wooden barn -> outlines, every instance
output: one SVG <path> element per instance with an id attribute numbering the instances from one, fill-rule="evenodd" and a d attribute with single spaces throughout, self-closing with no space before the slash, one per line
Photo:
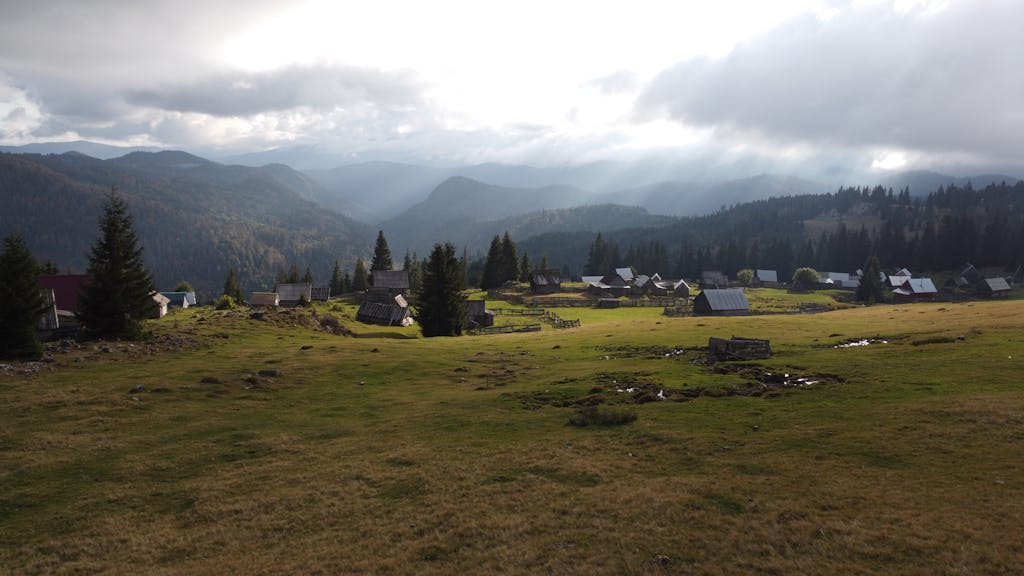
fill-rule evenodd
<path id="1" fill-rule="evenodd" d="M 921 300 L 933 300 L 937 297 L 938 292 L 934 284 L 930 278 L 905 278 L 904 282 L 893 290 L 892 292 L 897 299 L 918 301 Z"/>
<path id="2" fill-rule="evenodd" d="M 168 306 L 171 307 L 186 308 L 197 305 L 197 301 L 195 292 L 159 292 L 169 300 Z"/>
<path id="3" fill-rule="evenodd" d="M 408 326 L 412 324 L 413 320 L 407 303 L 401 295 L 396 295 L 389 303 L 364 300 L 357 312 L 357 320 L 361 322 L 389 326 Z"/>
<path id="4" fill-rule="evenodd" d="M 365 301 L 391 304 L 396 296 L 408 294 L 410 288 L 408 272 L 404 270 L 376 270 L 372 272 L 371 282 L 372 284 L 367 290 L 365 296 Z"/>
<path id="5" fill-rule="evenodd" d="M 556 293 L 561 291 L 561 276 L 560 271 L 552 269 L 536 270 L 530 274 L 530 289 L 533 294 L 549 294 Z"/>
<path id="6" fill-rule="evenodd" d="M 312 285 L 309 283 L 293 283 L 289 284 L 279 284 L 277 287 L 277 293 L 279 296 L 279 305 L 284 306 L 294 306 L 304 299 L 306 302 L 310 302 L 312 298 Z"/>
<path id="7" fill-rule="evenodd" d="M 765 287 L 778 287 L 780 283 L 779 282 L 777 270 L 769 270 L 757 269 L 755 273 L 755 280 L 757 285 Z"/>
<path id="8" fill-rule="evenodd" d="M 742 289 L 705 289 L 694 298 L 693 309 L 693 315 L 718 316 L 725 316 L 746 315 L 750 313 L 750 305 Z"/>
<path id="9" fill-rule="evenodd" d="M 985 278 L 977 284 L 977 294 L 982 297 L 989 298 L 998 298 L 1007 297 L 1011 288 L 1005 278 L 998 277 L 994 278 Z"/>
<path id="10" fill-rule="evenodd" d="M 486 302 L 482 300 L 469 300 L 467 303 L 467 324 L 471 327 L 489 327 L 494 325 L 495 315 L 494 311 L 486 309 Z"/>
<path id="11" fill-rule="evenodd" d="M 78 295 L 84 291 L 86 285 L 91 281 L 91 276 L 84 274 L 68 274 L 64 275 L 40 275 L 38 284 L 41 288 L 53 290 L 55 307 L 60 311 L 75 313 L 79 311 Z"/>
<path id="12" fill-rule="evenodd" d="M 253 292 L 250 297 L 249 302 L 250 306 L 262 306 L 275 307 L 279 306 L 280 302 L 279 294 L 276 292 Z"/>

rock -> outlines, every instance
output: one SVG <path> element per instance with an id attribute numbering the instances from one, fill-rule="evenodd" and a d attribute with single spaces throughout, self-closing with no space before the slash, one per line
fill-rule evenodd
<path id="1" fill-rule="evenodd" d="M 258 373 L 259 376 L 270 377 L 280 377 L 282 374 L 280 370 L 276 369 L 266 369 L 264 370 L 260 370 Z"/>
<path id="2" fill-rule="evenodd" d="M 309 350 L 313 348 L 315 346 L 311 345 L 303 345 L 302 347 L 301 345 L 301 350 Z"/>
<path id="3" fill-rule="evenodd" d="M 104 353 L 111 353 L 112 351 L 112 349 L 108 346 L 105 346 L 101 347 L 100 351 Z"/>
<path id="4" fill-rule="evenodd" d="M 142 392 L 146 390 L 146 386 L 139 384 L 141 385 L 137 385 L 130 389 L 129 393 L 132 394 L 136 394 Z"/>
<path id="5" fill-rule="evenodd" d="M 658 566 L 667 566 L 672 563 L 672 559 L 666 555 L 662 554 L 656 554 L 651 560 L 652 563 Z"/>
<path id="6" fill-rule="evenodd" d="M 207 384 L 220 384 L 223 382 L 219 378 L 215 377 L 208 376 L 204 377 L 200 380 L 200 383 Z"/>

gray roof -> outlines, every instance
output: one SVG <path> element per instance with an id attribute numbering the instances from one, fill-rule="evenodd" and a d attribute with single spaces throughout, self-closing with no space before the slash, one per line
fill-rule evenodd
<path id="1" fill-rule="evenodd" d="M 740 310 L 750 310 L 750 305 L 742 289 L 706 289 L 700 293 L 706 297 L 711 309 L 715 311 Z"/>
<path id="2" fill-rule="evenodd" d="M 601 282 L 603 276 L 582 276 L 581 281 L 586 284 L 589 284 L 597 282 Z"/>
<path id="3" fill-rule="evenodd" d="M 757 269 L 756 272 L 756 276 L 759 281 L 764 282 L 770 282 L 777 283 L 778 279 L 777 270 L 765 270 Z"/>
<path id="4" fill-rule="evenodd" d="M 634 278 L 634 274 L 633 273 L 632 268 L 627 267 L 625 268 L 616 268 L 615 273 L 619 275 L 622 279 L 628 282 Z"/>
<path id="5" fill-rule="evenodd" d="M 934 294 L 938 292 L 930 278 L 907 278 L 905 282 L 893 292 L 904 295 L 917 294 Z"/>
<path id="6" fill-rule="evenodd" d="M 559 270 L 547 269 L 549 270 L 536 270 L 531 273 L 531 281 L 536 285 L 561 285 L 561 276 Z"/>
<path id="7" fill-rule="evenodd" d="M 372 286 L 379 288 L 384 288 L 400 290 L 409 290 L 409 281 L 408 272 L 404 270 L 374 270 L 372 273 Z"/>
<path id="8" fill-rule="evenodd" d="M 396 304 L 387 304 L 375 302 L 363 302 L 360 307 L 357 313 L 357 320 L 363 322 L 367 322 L 390 325 L 402 325 L 405 320 L 410 314 L 408 307 L 404 307 Z"/>
<path id="9" fill-rule="evenodd" d="M 994 278 L 985 278 L 984 281 L 985 283 L 992 292 L 1005 291 L 1009 291 L 1010 287 L 1008 283 L 1005 278 L 999 277 Z"/>

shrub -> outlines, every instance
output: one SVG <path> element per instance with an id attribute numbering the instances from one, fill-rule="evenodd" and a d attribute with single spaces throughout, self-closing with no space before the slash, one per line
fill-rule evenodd
<path id="1" fill-rule="evenodd" d="M 614 407 L 586 406 L 573 413 L 569 418 L 569 424 L 574 426 L 583 427 L 591 425 L 598 426 L 611 426 L 628 424 L 634 422 L 637 418 L 635 411 L 626 407 Z"/>
<path id="2" fill-rule="evenodd" d="M 235 299 L 230 296 L 225 294 L 220 297 L 217 302 L 215 308 L 218 310 L 224 310 L 233 309 L 236 305 Z"/>

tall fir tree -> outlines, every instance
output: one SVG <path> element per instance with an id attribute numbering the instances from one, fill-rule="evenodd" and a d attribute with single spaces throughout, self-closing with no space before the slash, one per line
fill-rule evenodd
<path id="1" fill-rule="evenodd" d="M 344 290 L 344 280 L 339 262 L 336 259 L 329 285 L 331 295 L 335 295 L 342 294 Z"/>
<path id="2" fill-rule="evenodd" d="M 311 271 L 311 269 L 307 266 L 305 270 L 304 274 L 301 280 L 304 283 L 313 284 L 314 280 Z"/>
<path id="3" fill-rule="evenodd" d="M 91 250 L 87 272 L 91 279 L 80 295 L 79 314 L 86 337 L 137 339 L 141 334 L 141 322 L 151 314 L 154 304 L 151 296 L 155 290 L 151 275 L 144 265 L 142 254 L 126 202 L 113 190 L 109 197 L 100 222 L 101 235 Z"/>
<path id="4" fill-rule="evenodd" d="M 867 305 L 871 305 L 883 301 L 885 292 L 880 276 L 881 272 L 881 267 L 878 259 L 876 255 L 872 254 L 864 265 L 863 274 L 858 285 L 855 296 L 857 300 L 863 302 Z"/>
<path id="5" fill-rule="evenodd" d="M 225 280 L 222 292 L 222 294 L 230 297 L 237 302 L 243 302 L 241 287 L 234 268 L 229 268 L 228 276 Z"/>
<path id="6" fill-rule="evenodd" d="M 356 263 L 352 281 L 352 291 L 357 292 L 364 292 L 369 286 L 369 282 L 368 275 L 364 261 L 360 257 Z"/>
<path id="7" fill-rule="evenodd" d="M 42 347 L 39 341 L 36 328 L 41 314 L 45 311 L 46 303 L 41 295 L 38 282 L 39 268 L 23 239 L 15 234 L 5 238 L 3 251 L 0 255 L 0 358 L 32 360 L 38 360 L 42 355 Z"/>
<path id="8" fill-rule="evenodd" d="M 508 231 L 506 230 L 501 242 L 501 269 L 502 267 L 501 280 L 502 284 L 510 281 L 515 282 L 519 280 L 519 261 L 515 244 L 511 239 Z"/>
<path id="9" fill-rule="evenodd" d="M 495 235 L 491 242 L 485 262 L 480 283 L 480 287 L 485 290 L 500 287 L 503 281 L 502 278 L 503 269 L 502 264 L 502 242 L 499 236 Z"/>
<path id="10" fill-rule="evenodd" d="M 376 241 L 373 258 L 371 262 L 370 271 L 385 270 L 392 270 L 394 265 L 389 247 L 382 230 L 380 230 Z"/>
<path id="11" fill-rule="evenodd" d="M 524 252 L 519 265 L 519 282 L 529 282 L 531 273 L 533 270 L 533 266 L 527 252 Z"/>
<path id="12" fill-rule="evenodd" d="M 424 270 L 421 290 L 417 294 L 416 319 L 425 337 L 461 335 L 465 327 L 466 319 L 466 304 L 462 289 L 462 266 L 455 254 L 455 249 L 449 242 L 444 245 L 435 244 Z"/>

